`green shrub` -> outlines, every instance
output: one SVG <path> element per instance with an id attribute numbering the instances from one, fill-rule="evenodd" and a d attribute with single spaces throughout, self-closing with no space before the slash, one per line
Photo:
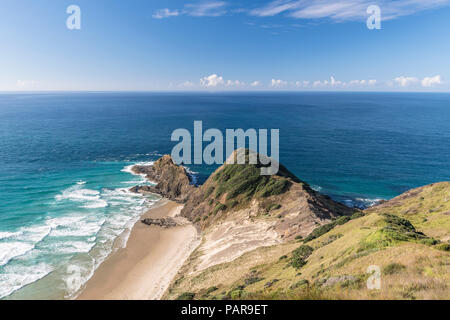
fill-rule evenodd
<path id="1" fill-rule="evenodd" d="M 362 212 L 357 212 L 353 214 L 350 218 L 352 220 L 360 218 L 366 215 Z"/>
<path id="2" fill-rule="evenodd" d="M 304 239 L 304 243 L 311 241 L 317 238 L 330 231 L 338 225 L 342 225 L 348 222 L 351 218 L 347 216 L 342 216 L 328 224 L 323 225 L 315 229 Z"/>
<path id="3" fill-rule="evenodd" d="M 332 223 L 326 224 L 319 227 L 315 229 L 304 239 L 304 243 L 306 243 L 315 239 L 319 237 L 333 229 L 335 227 L 335 223 L 333 221 Z"/>
<path id="4" fill-rule="evenodd" d="M 217 186 L 215 196 L 217 198 L 226 193 L 228 201 L 239 196 L 244 196 L 247 200 L 254 196 L 267 197 L 280 194 L 284 192 L 291 183 L 286 178 L 277 176 L 265 176 L 260 174 L 261 165 L 257 164 L 227 164 L 218 172 L 214 175 L 213 179 L 217 182 Z M 292 178 L 298 180 L 290 174 L 286 173 L 286 175 Z M 281 171 L 287 170 L 283 168 Z"/>
<path id="5" fill-rule="evenodd" d="M 342 237 L 344 236 L 341 234 L 332 234 L 334 235 L 330 235 L 324 242 L 323 241 L 321 246 L 325 246 L 333 242 Z"/>
<path id="6" fill-rule="evenodd" d="M 303 279 L 301 280 L 296 283 L 292 285 L 291 285 L 290 289 L 293 290 L 298 288 L 305 287 L 309 286 L 309 281 L 305 279 Z"/>
<path id="7" fill-rule="evenodd" d="M 340 217 L 333 222 L 336 225 L 334 226 L 338 225 L 342 225 L 348 222 L 349 220 L 350 222 L 350 217 L 346 216 L 342 216 Z"/>
<path id="8" fill-rule="evenodd" d="M 262 197 L 268 197 L 281 194 L 287 189 L 290 184 L 288 180 L 284 178 L 270 178 L 266 184 L 259 190 L 259 195 Z"/>
<path id="9" fill-rule="evenodd" d="M 208 295 L 217 290 L 218 290 L 218 287 L 214 286 L 209 288 L 208 288 L 206 292 L 207 296 Z"/>
<path id="10" fill-rule="evenodd" d="M 398 273 L 407 268 L 403 265 L 398 263 L 392 263 L 390 264 L 389 264 L 383 268 L 383 273 L 386 275 L 390 275 Z"/>
<path id="11" fill-rule="evenodd" d="M 180 296 L 178 296 L 176 300 L 193 300 L 195 296 L 195 293 L 187 292 L 182 293 Z"/>
<path id="12" fill-rule="evenodd" d="M 302 257 L 298 256 L 293 256 L 291 259 L 291 266 L 297 270 L 303 267 L 307 262 Z"/>
<path id="13" fill-rule="evenodd" d="M 387 224 L 381 231 L 390 239 L 398 241 L 409 241 L 422 240 L 418 241 L 424 244 L 431 245 L 435 244 L 436 240 L 428 237 L 421 232 L 417 231 L 410 221 L 406 219 L 390 214 L 383 214 L 384 219 Z"/>
<path id="14" fill-rule="evenodd" d="M 214 187 L 213 186 L 209 186 L 205 192 L 204 196 L 204 200 L 205 200 L 211 195 L 214 190 Z"/>
<path id="15" fill-rule="evenodd" d="M 246 279 L 245 280 L 245 285 L 247 286 L 255 283 L 264 280 L 264 278 L 261 278 L 256 276 L 254 277 L 250 277 Z"/>
<path id="16" fill-rule="evenodd" d="M 232 208 L 236 207 L 239 203 L 237 200 L 233 199 L 234 200 L 229 201 L 227 207 Z"/>
<path id="17" fill-rule="evenodd" d="M 268 212 L 275 210 L 277 210 L 281 208 L 281 205 L 279 204 L 271 204 L 267 209 Z"/>
<path id="18" fill-rule="evenodd" d="M 314 250 L 311 246 L 303 245 L 292 251 L 291 266 L 295 268 L 295 269 L 299 269 L 305 265 L 307 263 L 306 260 L 311 254 Z"/>
<path id="19" fill-rule="evenodd" d="M 397 243 L 402 241 L 419 243 L 431 246 L 438 243 L 438 241 L 425 235 L 425 234 L 416 230 L 409 220 L 390 214 L 382 214 L 383 219 L 386 224 L 380 229 L 366 237 L 360 244 L 358 252 L 362 252 L 370 250 L 379 250 L 386 247 L 394 245 Z"/>
<path id="20" fill-rule="evenodd" d="M 215 207 L 212 213 L 214 215 L 215 215 L 220 211 L 226 210 L 227 206 L 223 204 L 219 202 L 218 202 Z"/>
<path id="21" fill-rule="evenodd" d="M 427 239 L 423 239 L 419 240 L 419 242 L 426 245 L 431 246 L 435 245 L 439 243 L 439 241 L 433 238 L 425 238 Z"/>
<path id="22" fill-rule="evenodd" d="M 444 251 L 450 251 L 450 244 L 448 243 L 442 243 L 437 245 L 436 244 L 436 249 Z"/>
<path id="23" fill-rule="evenodd" d="M 303 259 L 307 259 L 311 254 L 314 250 L 313 248 L 307 245 L 302 245 L 293 251 L 292 254 L 295 256 L 299 256 L 305 258 Z"/>
<path id="24" fill-rule="evenodd" d="M 230 293 L 230 296 L 232 300 L 236 300 L 241 298 L 243 294 L 243 290 L 235 290 Z"/>

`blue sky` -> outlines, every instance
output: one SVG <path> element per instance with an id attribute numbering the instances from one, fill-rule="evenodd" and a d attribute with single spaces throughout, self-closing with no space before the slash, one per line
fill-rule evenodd
<path id="1" fill-rule="evenodd" d="M 450 0 L 398 0 L 394 1 L 340 0 L 269 0 L 243 1 L 237 0 L 177 1 L 45 0 L 16 0 L 0 2 L 0 35 L 2 42 L 0 53 L 0 91 L 81 90 L 101 91 L 112 90 L 160 91 L 165 90 L 284 90 L 401 91 L 450 91 Z M 73 4 L 81 8 L 81 30 L 70 30 L 66 27 L 67 7 Z M 380 30 L 367 29 L 367 7 L 374 4 L 380 6 L 382 21 Z"/>

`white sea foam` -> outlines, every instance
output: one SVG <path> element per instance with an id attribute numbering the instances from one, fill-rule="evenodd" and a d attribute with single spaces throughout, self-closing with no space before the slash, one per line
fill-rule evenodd
<path id="1" fill-rule="evenodd" d="M 50 217 L 36 225 L 21 228 L 17 231 L 0 231 L 0 264 L 3 268 L 0 272 L 0 298 L 8 295 L 24 286 L 40 279 L 54 270 L 52 266 L 42 263 L 27 267 L 28 263 L 42 257 L 50 256 L 52 260 L 58 261 L 58 255 L 71 255 L 70 259 L 76 265 L 83 269 L 79 276 L 67 274 L 73 280 L 75 290 L 68 290 L 70 295 L 76 291 L 92 276 L 94 271 L 111 253 L 116 239 L 121 234 L 119 246 L 125 246 L 132 227 L 138 220 L 143 211 L 159 198 L 150 199 L 139 194 L 132 193 L 126 188 L 94 190 L 87 188 L 87 181 L 80 180 L 70 187 L 64 190 L 55 197 L 55 205 L 62 203 L 66 205 L 72 203 L 77 207 L 85 210 L 75 210 L 62 216 Z M 138 176 L 131 172 L 131 165 L 121 170 Z M 153 162 L 144 162 L 137 165 L 152 165 Z M 100 208 L 112 207 L 105 211 Z M 143 177 L 142 182 L 147 182 Z"/>
<path id="2" fill-rule="evenodd" d="M 36 225 L 38 226 L 29 227 L 25 227 L 20 229 L 23 235 L 21 238 L 26 241 L 31 242 L 34 244 L 36 244 L 42 241 L 51 231 L 52 227 L 48 225 Z"/>
<path id="3" fill-rule="evenodd" d="M 120 171 L 129 173 L 133 175 L 145 176 L 145 174 L 137 174 L 133 172 L 132 168 L 135 166 L 150 166 L 154 165 L 154 161 L 149 161 L 151 162 L 141 162 L 135 163 L 131 165 L 126 166 Z"/>
<path id="4" fill-rule="evenodd" d="M 182 167 L 186 170 L 186 172 L 192 175 L 195 175 L 200 173 L 195 171 L 194 171 L 189 168 L 185 166 Z"/>
<path id="5" fill-rule="evenodd" d="M 86 253 L 90 252 L 93 247 L 95 246 L 95 242 L 75 241 L 66 241 L 56 245 L 53 249 L 52 247 L 54 253 L 59 254 L 65 254 L 82 253 Z"/>
<path id="6" fill-rule="evenodd" d="M 98 190 L 85 189 L 81 188 L 81 184 L 78 183 L 74 186 L 70 187 L 62 192 L 63 193 L 58 195 L 54 198 L 58 201 L 68 201 L 79 202 L 81 208 L 93 209 L 100 208 L 104 208 L 108 206 L 108 202 L 101 198 L 101 194 Z"/>
<path id="7" fill-rule="evenodd" d="M 373 199 L 367 198 L 356 198 L 357 201 L 361 201 L 362 202 L 368 206 L 369 206 L 369 207 L 374 205 L 384 200 L 380 198 Z"/>
<path id="8" fill-rule="evenodd" d="M 344 200 L 344 202 L 347 206 L 354 207 L 363 208 L 367 208 L 375 205 L 384 200 L 385 199 L 375 198 L 377 199 L 365 198 L 355 198 L 354 200 L 350 199 Z"/>
<path id="9" fill-rule="evenodd" d="M 100 208 L 104 208 L 108 206 L 108 202 L 107 202 L 103 200 L 99 199 L 98 201 L 95 201 L 88 204 L 81 206 L 84 208 L 93 209 Z"/>
<path id="10" fill-rule="evenodd" d="M 23 233 L 19 232 L 0 232 L 0 240 L 4 239 L 13 238 L 20 236 Z"/>
<path id="11" fill-rule="evenodd" d="M 28 252 L 34 248 L 34 244 L 33 243 L 14 241 L 12 242 L 6 242 L 0 243 L 0 266 L 7 264 L 10 260 L 16 257 L 21 256 Z"/>
<path id="12" fill-rule="evenodd" d="M 87 189 L 79 189 L 78 184 L 77 186 L 71 187 L 63 191 L 63 193 L 54 197 L 59 201 L 63 200 L 82 201 L 95 201 L 99 199 L 100 198 L 99 193 L 100 195 L 99 191 Z"/>
<path id="13" fill-rule="evenodd" d="M 122 182 L 122 184 L 138 184 L 141 182 L 139 181 L 126 181 Z"/>
<path id="14" fill-rule="evenodd" d="M 97 220 L 89 221 L 85 219 L 78 217 L 68 217 L 66 221 L 72 221 L 74 222 L 66 223 L 63 222 L 53 229 L 49 235 L 51 237 L 82 237 L 95 236 L 100 230 L 102 226 L 106 219 L 102 218 Z"/>
<path id="15" fill-rule="evenodd" d="M 16 266 L 12 267 L 6 266 L 4 272 L 0 273 L 0 298 L 5 297 L 17 290 L 44 277 L 54 270 L 50 265 L 43 263 L 39 263 L 32 266 Z"/>

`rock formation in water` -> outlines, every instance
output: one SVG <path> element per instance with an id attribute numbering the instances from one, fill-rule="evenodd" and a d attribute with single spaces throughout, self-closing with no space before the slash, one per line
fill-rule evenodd
<path id="1" fill-rule="evenodd" d="M 147 179 L 156 183 L 156 186 L 137 186 L 130 189 L 130 191 L 138 193 L 156 193 L 170 200 L 178 202 L 186 202 L 188 197 L 195 187 L 191 184 L 191 180 L 185 168 L 174 163 L 170 155 L 165 155 L 159 159 L 151 166 L 145 166 L 139 165 L 133 166 L 132 171 L 136 174 L 145 175 Z"/>

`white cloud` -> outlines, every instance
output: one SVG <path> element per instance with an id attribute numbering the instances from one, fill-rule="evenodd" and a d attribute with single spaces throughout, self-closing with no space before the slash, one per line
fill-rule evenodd
<path id="1" fill-rule="evenodd" d="M 271 82 L 271 86 L 274 87 L 281 87 L 287 85 L 287 82 L 280 79 L 276 80 L 277 79 L 272 79 Z"/>
<path id="2" fill-rule="evenodd" d="M 264 6 L 250 11 L 251 15 L 263 17 L 272 16 L 284 13 L 291 17 L 303 19 L 314 19 L 327 18 L 338 21 L 349 20 L 361 20 L 367 18 L 366 10 L 370 5 L 374 4 L 372 0 L 312 0 L 308 1 L 300 0 L 277 0 L 271 2 Z M 440 7 L 449 4 L 450 0 L 399 0 L 395 1 L 389 0 L 378 0 L 376 4 L 381 7 L 382 19 L 386 20 L 408 15 L 421 11 Z"/>
<path id="3" fill-rule="evenodd" d="M 362 21 L 367 19 L 368 15 L 366 10 L 369 6 L 374 4 L 373 0 L 279 0 L 271 1 L 267 0 L 266 4 L 258 7 L 248 8 L 244 8 L 219 0 L 206 0 L 201 2 L 186 4 L 183 8 L 172 10 L 166 8 L 158 10 L 152 16 L 157 19 L 187 15 L 197 17 L 216 17 L 224 15 L 228 13 L 233 14 L 247 14 L 260 17 L 269 17 L 282 14 L 283 15 L 299 19 L 329 19 L 335 21 Z M 382 20 L 389 20 L 404 16 L 410 15 L 422 11 L 442 7 L 450 4 L 450 0 L 379 0 L 375 2 L 381 9 L 381 14 Z"/>
<path id="4" fill-rule="evenodd" d="M 394 79 L 394 82 L 401 87 L 406 87 L 412 84 L 414 84 L 418 82 L 418 79 L 415 77 L 411 77 L 401 76 Z"/>
<path id="5" fill-rule="evenodd" d="M 216 74 L 212 74 L 212 75 L 205 77 L 204 76 L 201 80 L 200 78 L 200 83 L 202 86 L 211 87 L 216 87 L 220 85 L 223 85 L 224 83 L 223 77 Z"/>
<path id="6" fill-rule="evenodd" d="M 175 10 L 171 11 L 170 9 L 166 8 L 162 9 L 161 9 L 155 12 L 152 17 L 156 19 L 160 19 L 172 17 L 179 16 L 180 14 L 181 13 L 177 10 Z"/>
<path id="7" fill-rule="evenodd" d="M 211 17 L 220 16 L 226 13 L 225 7 L 227 3 L 223 1 L 214 1 L 210 2 L 205 2 L 194 4 L 188 4 L 184 7 L 189 15 L 198 17 L 209 16 Z"/>
<path id="8" fill-rule="evenodd" d="M 441 81 L 441 76 L 439 75 L 437 75 L 433 77 L 425 77 L 421 82 L 422 86 L 425 87 L 431 87 L 435 85 L 443 83 Z"/>
<path id="9" fill-rule="evenodd" d="M 273 16 L 278 14 L 295 8 L 297 5 L 296 1 L 290 1 L 278 0 L 272 2 L 265 6 L 264 7 L 255 9 L 250 12 L 251 15 L 260 16 L 260 17 Z"/>
<path id="10" fill-rule="evenodd" d="M 31 80 L 17 80 L 16 85 L 18 87 L 22 89 L 27 89 L 35 87 L 38 83 L 37 81 Z"/>
<path id="11" fill-rule="evenodd" d="M 186 4 L 183 9 L 177 10 L 171 10 L 167 8 L 162 9 L 158 10 L 153 14 L 153 18 L 160 19 L 179 16 L 183 15 L 187 15 L 197 17 L 215 17 L 223 15 L 227 13 L 226 7 L 227 3 L 223 1 L 206 1 L 198 3 L 190 4 Z"/>
<path id="12" fill-rule="evenodd" d="M 246 84 L 238 80 L 227 80 L 226 85 L 226 86 L 230 87 L 237 86 L 242 86 Z"/>
<path id="13" fill-rule="evenodd" d="M 295 84 L 297 87 L 308 87 L 310 82 L 311 81 L 304 80 L 302 81 L 296 81 Z"/>
<path id="14" fill-rule="evenodd" d="M 178 86 L 186 88 L 191 88 L 195 86 L 196 85 L 192 82 L 190 81 L 186 81 Z"/>
<path id="15" fill-rule="evenodd" d="M 341 81 L 337 80 L 332 76 L 330 78 L 330 82 L 331 86 L 340 86 L 345 85 L 345 83 Z"/>
<path id="16" fill-rule="evenodd" d="M 327 86 L 329 82 L 327 81 L 329 80 L 319 81 L 321 80 L 317 80 L 313 82 L 313 87 L 316 87 Z"/>
<path id="17" fill-rule="evenodd" d="M 339 80 L 337 80 L 332 76 L 331 75 L 330 80 L 322 80 L 324 81 L 318 80 L 314 81 L 312 85 L 317 88 L 318 87 L 322 87 L 329 86 L 334 87 L 345 86 L 346 84 L 346 83 Z"/>
<path id="18" fill-rule="evenodd" d="M 355 79 L 347 82 L 339 80 L 331 75 L 329 79 L 312 81 L 306 80 L 292 81 L 288 81 L 280 79 L 273 79 L 266 85 L 257 80 L 250 82 L 246 82 L 239 80 L 224 79 L 221 75 L 215 74 L 211 74 L 200 79 L 199 83 L 187 81 L 178 85 L 179 88 L 193 89 L 210 88 L 216 90 L 242 89 L 261 88 L 269 88 L 278 89 L 295 88 L 302 89 L 335 90 L 343 89 L 352 90 L 367 90 L 386 87 L 395 88 L 405 88 L 409 87 L 416 88 L 421 85 L 422 87 L 427 88 L 442 84 L 443 82 L 440 75 L 425 77 L 421 80 L 419 78 L 411 76 L 400 76 L 385 82 L 380 82 L 375 79 Z M 37 82 L 31 81 L 23 81 L 19 80 L 16 85 L 21 87 L 34 85 Z"/>
<path id="19" fill-rule="evenodd" d="M 364 80 L 352 80 L 347 83 L 351 86 L 367 86 L 365 85 L 371 86 L 375 86 L 373 85 L 377 84 L 377 80 L 373 79 L 366 80 L 362 79 Z"/>

